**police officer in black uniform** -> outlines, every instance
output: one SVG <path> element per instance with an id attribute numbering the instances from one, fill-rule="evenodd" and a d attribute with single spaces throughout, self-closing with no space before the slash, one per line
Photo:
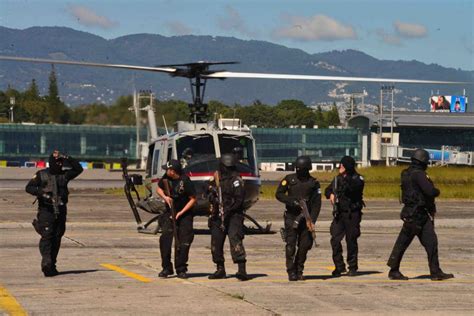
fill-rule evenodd
<path id="1" fill-rule="evenodd" d="M 210 200 L 212 211 L 209 221 L 209 225 L 211 232 L 211 249 L 213 261 L 217 266 L 215 273 L 209 276 L 209 279 L 222 279 L 226 277 L 226 273 L 224 263 L 224 255 L 223 250 L 226 234 L 229 238 L 230 248 L 233 262 L 238 264 L 238 271 L 235 276 L 240 280 L 245 281 L 249 280 L 246 270 L 246 252 L 243 244 L 244 234 L 244 210 L 243 206 L 245 195 L 244 183 L 237 170 L 236 171 L 237 157 L 233 154 L 223 154 L 220 160 L 218 173 L 220 190 L 222 195 L 222 201 L 223 213 L 219 215 L 219 195 L 217 186 L 211 186 Z"/>
<path id="2" fill-rule="evenodd" d="M 437 236 L 434 229 L 434 218 L 436 211 L 435 199 L 440 193 L 426 173 L 426 171 L 429 161 L 429 153 L 425 150 L 421 149 L 417 149 L 411 159 L 411 165 L 401 173 L 401 179 L 402 201 L 404 205 L 400 216 L 404 223 L 394 246 L 387 264 L 391 269 L 388 275 L 390 279 L 399 280 L 408 280 L 399 270 L 400 265 L 403 255 L 416 235 L 427 252 L 430 272 L 432 280 L 442 280 L 453 278 L 453 274 L 444 273 L 440 268 L 438 257 L 438 245 Z"/>
<path id="3" fill-rule="evenodd" d="M 26 187 L 27 192 L 37 197 L 38 201 L 38 209 L 37 218 L 32 222 L 35 229 L 41 237 L 39 244 L 39 248 L 42 258 L 41 267 L 45 277 L 50 277 L 58 275 L 56 267 L 56 263 L 61 243 L 61 239 L 65 232 L 66 226 L 67 207 L 69 191 L 67 186 L 69 181 L 77 177 L 83 170 L 79 162 L 71 157 L 61 153 L 56 150 L 49 156 L 49 168 L 38 171 L 32 179 L 28 183 Z M 63 170 L 63 165 L 66 162 L 72 169 Z"/>
<path id="4" fill-rule="evenodd" d="M 306 201 L 313 225 L 318 218 L 321 206 L 321 193 L 320 184 L 316 179 L 311 176 L 309 172 L 312 168 L 312 164 L 311 159 L 307 156 L 301 156 L 296 159 L 295 166 L 297 172 L 287 175 L 280 183 L 276 192 L 276 198 L 281 202 L 286 204 L 286 210 L 284 216 L 284 233 L 282 234 L 286 243 L 285 251 L 286 255 L 286 265 L 289 281 L 304 280 L 303 271 L 308 252 L 312 247 L 314 241 L 312 235 L 307 226 L 305 218 L 302 214 L 302 210 L 299 203 L 300 198 Z"/>
<path id="5" fill-rule="evenodd" d="M 178 278 L 186 279 L 190 246 L 194 238 L 193 225 L 193 214 L 192 209 L 196 201 L 196 194 L 194 186 L 191 180 L 183 172 L 182 167 L 179 161 L 173 159 L 163 166 L 166 172 L 162 179 L 158 182 L 157 192 L 165 201 L 169 207 L 167 212 L 160 217 L 159 222 L 162 232 L 160 239 L 160 248 L 163 270 L 159 273 L 159 277 L 166 278 L 174 273 L 171 261 L 171 257 L 173 238 L 174 233 L 173 228 L 173 223 L 170 210 L 172 206 L 176 213 L 176 224 L 178 243 L 175 249 L 179 250 L 175 254 L 175 266 Z M 165 193 L 166 189 L 165 180 L 169 185 L 170 197 Z"/>
<path id="6" fill-rule="evenodd" d="M 342 240 L 346 236 L 347 252 L 347 261 L 349 268 L 348 276 L 356 276 L 358 268 L 358 245 L 357 240 L 360 235 L 360 225 L 364 204 L 363 199 L 364 179 L 355 170 L 356 164 L 354 159 L 349 156 L 345 156 L 340 160 L 339 173 L 325 190 L 325 197 L 330 200 L 333 205 L 333 220 L 330 227 L 331 239 L 331 245 L 333 253 L 333 261 L 335 265 L 335 270 L 331 273 L 335 277 L 340 277 L 342 272 L 347 272 L 343 257 Z"/>

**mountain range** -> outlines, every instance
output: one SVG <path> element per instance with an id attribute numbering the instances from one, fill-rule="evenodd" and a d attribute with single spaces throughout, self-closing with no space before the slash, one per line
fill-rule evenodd
<path id="1" fill-rule="evenodd" d="M 239 61 L 234 65 L 223 65 L 227 71 L 343 76 L 466 81 L 474 82 L 474 71 L 448 68 L 435 64 L 427 64 L 417 61 L 404 61 L 380 60 L 356 50 L 333 51 L 314 54 L 264 41 L 244 40 L 231 37 L 199 36 L 175 36 L 169 37 L 153 34 L 134 34 L 111 39 L 107 39 L 85 32 L 63 27 L 34 27 L 22 30 L 0 27 L 0 55 L 58 59 L 147 66 L 203 61 Z M 134 89 L 152 90 L 161 99 L 176 99 L 191 101 L 190 82 L 184 78 L 172 78 L 166 74 L 101 68 L 55 65 L 61 98 L 68 104 L 73 105 L 95 102 L 112 103 L 118 96 L 131 94 Z M 210 80 L 206 92 L 206 100 L 216 100 L 229 104 L 250 104 L 257 100 L 269 104 L 275 104 L 284 99 L 299 99 L 310 105 L 346 101 L 349 93 L 369 92 L 364 101 L 369 104 L 378 104 L 380 96 L 380 83 L 348 83 L 315 81 L 255 79 Z M 0 90 L 5 90 L 8 85 L 19 90 L 25 90 L 35 77 L 42 93 L 46 94 L 51 65 L 0 61 Z M 428 100 L 431 94 L 461 95 L 465 89 L 468 96 L 474 86 L 447 86 L 396 84 L 395 106 L 413 109 L 428 109 Z M 225 69 L 216 65 L 216 69 Z"/>

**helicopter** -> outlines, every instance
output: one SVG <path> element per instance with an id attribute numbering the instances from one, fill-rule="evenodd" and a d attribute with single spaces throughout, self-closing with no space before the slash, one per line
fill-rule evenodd
<path id="1" fill-rule="evenodd" d="M 211 62 L 203 61 L 191 63 L 164 65 L 150 67 L 144 66 L 113 64 L 8 56 L 0 56 L 0 60 L 10 61 L 100 67 L 166 73 L 173 77 L 181 77 L 188 78 L 190 82 L 193 102 L 189 104 L 190 115 L 187 122 L 177 122 L 175 131 L 158 137 L 153 109 L 149 109 L 148 117 L 151 139 L 149 143 L 145 182 L 148 193 L 143 199 L 135 186 L 144 184 L 141 175 L 128 173 L 126 160 L 122 162 L 123 177 L 125 181 L 124 191 L 137 223 L 137 230 L 141 233 L 157 234 L 160 230 L 159 226 L 151 230 L 151 225 L 156 222 L 163 212 L 164 204 L 157 198 L 156 187 L 159 180 L 166 172 L 160 167 L 171 159 L 177 159 L 181 162 L 185 172 L 195 184 L 197 195 L 197 203 L 193 211 L 195 215 L 209 215 L 209 203 L 206 195 L 207 189 L 214 173 L 217 169 L 220 156 L 225 153 L 234 153 L 238 159 L 237 170 L 244 181 L 245 195 L 244 207 L 246 211 L 257 202 L 261 183 L 257 162 L 255 141 L 249 128 L 242 125 L 239 119 L 209 119 L 207 104 L 204 103 L 204 93 L 208 79 L 244 78 L 331 81 L 426 84 L 472 84 L 464 82 L 366 77 L 352 77 L 265 73 L 231 72 L 223 70 L 214 70 L 209 68 L 218 65 L 238 64 L 235 62 Z M 267 223 L 265 227 L 261 225 L 246 212 L 244 217 L 257 227 L 244 226 L 247 232 L 258 233 L 271 233 L 271 223 Z M 152 218 L 143 224 L 139 210 L 153 214 Z"/>

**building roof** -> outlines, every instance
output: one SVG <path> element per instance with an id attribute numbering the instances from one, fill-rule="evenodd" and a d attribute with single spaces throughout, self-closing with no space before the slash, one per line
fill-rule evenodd
<path id="1" fill-rule="evenodd" d="M 393 112 L 394 127 L 414 126 L 418 127 L 421 126 L 425 127 L 460 128 L 474 128 L 474 113 L 456 113 L 434 112 L 413 112 L 406 111 L 402 112 Z M 378 115 L 370 113 L 371 114 L 362 114 L 354 116 L 348 121 L 349 126 L 353 126 L 355 122 L 365 118 L 369 120 L 369 126 L 378 125 L 380 119 Z M 383 127 L 390 127 L 391 117 L 390 113 L 383 114 Z"/>

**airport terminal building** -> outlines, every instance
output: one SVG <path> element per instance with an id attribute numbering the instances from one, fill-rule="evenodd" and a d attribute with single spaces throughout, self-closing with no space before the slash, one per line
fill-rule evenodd
<path id="1" fill-rule="evenodd" d="M 349 119 L 345 128 L 251 128 L 252 134 L 255 139 L 258 161 L 262 170 L 293 170 L 292 164 L 298 155 L 309 155 L 314 163 L 313 168 L 317 170 L 331 170 L 343 155 L 352 155 L 360 165 L 366 165 L 407 161 L 415 148 L 422 147 L 430 150 L 433 160 L 471 165 L 474 165 L 474 113 L 404 112 L 394 112 L 393 117 L 388 113 L 382 117 L 372 114 L 356 115 Z M 137 132 L 134 126 L 118 126 L 14 124 L 0 124 L 0 166 L 12 165 L 23 166 L 27 163 L 45 159 L 54 148 L 58 148 L 84 161 L 110 163 L 119 162 L 122 157 L 137 161 Z M 143 127 L 139 137 L 142 142 L 148 138 L 147 131 Z"/>

